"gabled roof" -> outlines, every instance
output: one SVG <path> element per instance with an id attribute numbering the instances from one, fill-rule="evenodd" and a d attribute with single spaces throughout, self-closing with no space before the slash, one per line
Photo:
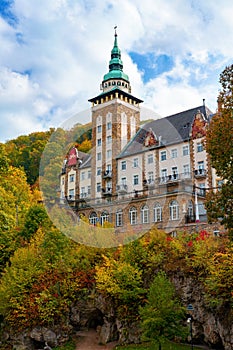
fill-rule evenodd
<path id="1" fill-rule="evenodd" d="M 91 154 L 89 154 L 82 152 L 83 157 L 82 155 L 81 159 L 82 163 L 79 168 L 82 169 L 86 168 L 91 167 Z"/>
<path id="2" fill-rule="evenodd" d="M 158 147 L 164 147 L 168 145 L 175 144 L 182 142 L 189 139 L 191 129 L 194 118 L 198 111 L 199 111 L 203 114 L 205 119 L 209 121 L 213 113 L 204 105 L 202 105 L 164 118 L 151 121 L 143 126 L 136 134 L 133 138 L 126 146 L 118 156 L 117 158 L 121 158 L 145 151 L 151 149 Z M 157 137 L 159 142 L 151 147 L 144 147 L 144 141 L 149 130 L 152 130 Z"/>

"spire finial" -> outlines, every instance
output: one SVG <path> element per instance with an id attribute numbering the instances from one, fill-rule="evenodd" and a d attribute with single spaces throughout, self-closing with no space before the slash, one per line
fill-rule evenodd
<path id="1" fill-rule="evenodd" d="M 116 33 L 117 26 L 114 26 L 115 34 L 116 37 L 117 35 L 117 31 Z"/>

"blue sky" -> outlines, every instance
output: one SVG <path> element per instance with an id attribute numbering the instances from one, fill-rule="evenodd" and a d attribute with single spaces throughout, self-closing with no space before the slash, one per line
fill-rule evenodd
<path id="1" fill-rule="evenodd" d="M 149 118 L 153 113 L 162 116 L 170 115 L 202 104 L 203 97 L 208 107 L 214 112 L 216 108 L 216 101 L 220 86 L 218 82 L 220 74 L 226 65 L 232 64 L 233 52 L 232 42 L 233 32 L 233 24 L 232 20 L 233 6 L 232 1 L 200 0 L 108 0 L 52 0 L 0 0 L 0 142 L 33 132 L 59 126 L 73 116 L 78 115 L 79 122 L 84 123 L 89 121 L 90 107 L 88 100 L 98 94 L 101 81 L 108 68 L 114 37 L 113 27 L 117 24 L 118 40 L 124 65 L 124 72 L 131 78 L 132 94 L 144 100 L 145 118 Z"/>

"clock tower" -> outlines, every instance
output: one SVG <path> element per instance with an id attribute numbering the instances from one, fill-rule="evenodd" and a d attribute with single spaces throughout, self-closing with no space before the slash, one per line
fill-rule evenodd
<path id="1" fill-rule="evenodd" d="M 118 39 L 115 26 L 114 43 L 109 64 L 109 72 L 103 76 L 103 80 L 100 87 L 101 93 L 95 97 L 89 100 L 92 104 L 92 161 L 91 165 L 92 173 L 92 182 L 91 197 L 96 199 L 105 198 L 110 201 L 112 196 L 117 194 L 117 166 L 116 157 L 122 150 L 139 129 L 140 123 L 140 103 L 144 102 L 131 94 L 131 88 L 128 75 L 123 72 L 123 63 L 121 59 L 121 52 L 118 46 Z"/>

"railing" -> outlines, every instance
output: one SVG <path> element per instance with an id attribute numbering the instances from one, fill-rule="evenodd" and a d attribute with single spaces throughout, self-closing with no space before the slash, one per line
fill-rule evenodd
<path id="1" fill-rule="evenodd" d="M 171 175 L 166 175 L 158 178 L 158 183 L 161 184 L 173 183 L 178 181 L 187 179 L 191 179 L 191 173 L 189 172 L 185 172 L 187 173 L 175 173 Z"/>
<path id="2" fill-rule="evenodd" d="M 107 170 L 103 172 L 103 178 L 112 178 L 112 171 L 111 170 Z"/>
<path id="3" fill-rule="evenodd" d="M 128 186 L 125 184 L 118 184 L 116 187 L 116 191 L 119 193 L 127 193 L 128 189 Z"/>
<path id="4" fill-rule="evenodd" d="M 194 171 L 194 175 L 196 178 L 201 177 L 206 177 L 206 169 L 199 168 L 201 169 L 195 169 Z"/>
<path id="5" fill-rule="evenodd" d="M 102 190 L 103 196 L 107 196 L 112 195 L 112 188 L 110 187 L 106 187 L 108 188 L 102 188 Z"/>

